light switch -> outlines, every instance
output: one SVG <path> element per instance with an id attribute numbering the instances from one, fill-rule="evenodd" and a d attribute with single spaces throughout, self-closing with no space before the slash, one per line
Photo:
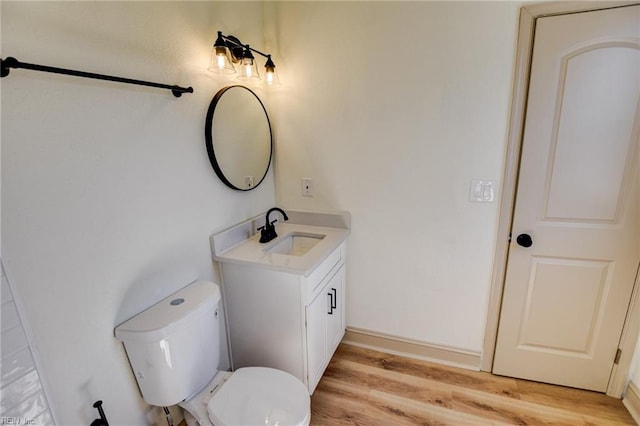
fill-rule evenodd
<path id="1" fill-rule="evenodd" d="M 469 201 L 474 202 L 493 202 L 495 198 L 496 183 L 494 180 L 482 179 L 473 179 L 471 183 L 469 195 Z"/>

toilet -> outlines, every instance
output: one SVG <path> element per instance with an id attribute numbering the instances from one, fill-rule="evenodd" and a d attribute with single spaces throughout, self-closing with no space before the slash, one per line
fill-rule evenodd
<path id="1" fill-rule="evenodd" d="M 308 425 L 310 421 L 310 398 L 307 388 L 299 379 L 284 371 L 263 367 L 245 367 L 232 372 L 218 371 L 220 356 L 220 289 L 216 284 L 199 279 L 115 328 L 115 337 L 123 343 L 143 398 L 149 405 L 162 406 L 180 405 L 185 411 L 185 417 L 189 425 L 215 426 L 266 425 Z"/>

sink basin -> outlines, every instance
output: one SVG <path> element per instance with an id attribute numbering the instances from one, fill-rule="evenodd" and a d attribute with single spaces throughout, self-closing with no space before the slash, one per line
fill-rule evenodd
<path id="1" fill-rule="evenodd" d="M 306 253 L 323 239 L 326 235 L 318 234 L 297 232 L 293 232 L 282 237 L 281 240 L 274 245 L 264 250 L 269 253 L 275 253 L 293 256 L 301 256 Z"/>
<path id="2" fill-rule="evenodd" d="M 348 238 L 350 226 L 350 216 L 347 212 L 325 213 L 305 212 L 292 210 L 288 211 L 289 221 L 277 223 L 276 229 L 279 236 L 268 243 L 259 243 L 260 232 L 256 233 L 256 229 L 264 224 L 264 214 L 246 220 L 232 227 L 211 236 L 210 240 L 214 261 L 224 263 L 254 266 L 308 277 L 312 271 Z"/>

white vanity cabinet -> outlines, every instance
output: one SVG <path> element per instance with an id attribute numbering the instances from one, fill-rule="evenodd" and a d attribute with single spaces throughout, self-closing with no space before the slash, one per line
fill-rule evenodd
<path id="1" fill-rule="evenodd" d="M 232 362 L 235 369 L 247 366 L 261 366 L 277 368 L 289 372 L 304 382 L 312 394 L 345 332 L 345 314 L 344 310 L 345 288 L 345 242 L 343 242 L 306 275 L 283 270 L 271 269 L 253 265 L 224 262 L 220 264 L 221 268 Z"/>

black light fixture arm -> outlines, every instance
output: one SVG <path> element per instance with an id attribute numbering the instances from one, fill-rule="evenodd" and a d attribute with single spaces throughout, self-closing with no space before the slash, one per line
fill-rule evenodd
<path id="1" fill-rule="evenodd" d="M 270 54 L 264 53 L 254 48 L 244 44 L 237 38 L 231 35 L 227 36 L 222 33 L 223 32 L 218 31 L 218 36 L 222 38 L 229 46 L 230 49 L 234 48 L 238 48 L 247 49 L 260 55 L 266 58 L 270 58 L 271 56 Z"/>
<path id="2" fill-rule="evenodd" d="M 20 68 L 38 71 L 54 73 L 101 80 L 146 86 L 171 90 L 175 97 L 179 97 L 184 93 L 193 93 L 193 87 L 182 87 L 175 85 L 169 85 L 127 78 L 80 71 L 21 62 L 13 57 L 8 57 L 0 60 L 0 77 L 4 77 L 8 76 L 11 68 Z"/>

